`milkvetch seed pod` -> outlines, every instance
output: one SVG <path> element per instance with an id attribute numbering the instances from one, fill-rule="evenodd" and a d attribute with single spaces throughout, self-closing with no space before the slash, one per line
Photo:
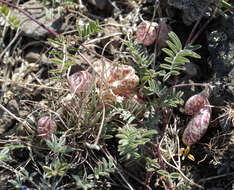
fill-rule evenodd
<path id="1" fill-rule="evenodd" d="M 139 79 L 137 75 L 135 73 L 135 69 L 132 67 L 128 65 L 112 64 L 110 62 L 106 61 L 105 60 L 102 64 L 102 61 L 98 61 L 93 64 L 93 68 L 97 75 L 97 85 L 101 86 L 101 78 L 103 75 L 103 88 L 108 88 L 112 89 L 115 94 L 117 94 L 120 92 L 132 89 L 136 87 L 139 83 Z M 104 69 L 104 73 L 102 73 L 103 71 L 103 67 Z"/>
<path id="2" fill-rule="evenodd" d="M 158 24 L 153 22 L 151 23 L 148 21 L 144 21 L 137 27 L 136 36 L 136 37 L 139 42 L 140 43 L 146 46 L 148 46 L 152 44 L 153 44 L 157 37 L 157 30 Z"/>
<path id="3" fill-rule="evenodd" d="M 81 94 L 79 93 L 84 92 L 86 91 L 90 88 L 91 88 L 92 79 L 92 75 L 87 71 L 82 71 L 75 73 L 72 75 L 68 77 L 68 85 L 70 86 L 72 94 L 73 93 Z"/>
<path id="4" fill-rule="evenodd" d="M 103 76 L 103 78 L 107 83 L 110 79 L 111 75 L 112 63 L 107 60 L 98 60 L 93 63 L 93 69 L 95 72 L 96 77 L 97 81 L 97 85 L 100 85 L 101 81 L 101 77 Z"/>
<path id="5" fill-rule="evenodd" d="M 201 93 L 195 95 L 190 97 L 187 101 L 185 105 L 185 109 L 184 112 L 188 115 L 193 115 L 200 111 L 199 110 L 207 105 L 209 105 L 209 102 L 207 98 Z"/>
<path id="6" fill-rule="evenodd" d="M 207 130 L 209 123 L 211 115 L 211 109 L 207 107 L 203 107 L 205 108 L 201 108 L 197 114 L 191 119 L 186 128 L 183 134 L 182 140 L 185 145 L 189 146 L 198 142 L 204 135 Z"/>
<path id="7" fill-rule="evenodd" d="M 137 75 L 135 73 L 135 69 L 132 67 L 128 65 L 122 65 L 118 67 L 117 67 L 112 70 L 112 80 L 114 80 L 110 83 L 111 87 L 115 93 L 118 93 L 120 91 L 126 91 L 132 89 L 134 89 L 139 83 L 139 79 Z"/>
<path id="8" fill-rule="evenodd" d="M 57 126 L 54 120 L 47 116 L 43 116 L 45 117 L 40 118 L 38 122 L 37 129 L 39 135 L 44 139 L 50 139 L 52 134 L 56 132 L 57 128 Z"/>

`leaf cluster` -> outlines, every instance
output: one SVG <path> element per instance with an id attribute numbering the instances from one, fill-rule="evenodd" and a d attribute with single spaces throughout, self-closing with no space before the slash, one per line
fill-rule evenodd
<path id="1" fill-rule="evenodd" d="M 48 8 L 46 5 L 48 4 L 48 0 L 44 0 L 42 1 L 44 10 L 47 18 L 53 19 L 52 18 L 54 17 L 54 13 L 57 12 L 61 17 L 62 13 L 62 10 L 63 12 L 64 8 L 70 5 L 76 6 L 75 5 L 77 4 L 75 3 L 71 0 L 49 0 L 49 2 L 51 5 L 52 6 Z"/>
<path id="2" fill-rule="evenodd" d="M 130 159 L 134 160 L 138 159 L 143 156 L 139 151 L 142 147 L 144 145 L 148 142 L 151 141 L 154 134 L 158 134 L 156 130 L 149 130 L 142 128 L 137 128 L 131 125 L 125 125 L 124 127 L 120 128 L 119 127 L 118 134 L 115 136 L 120 139 L 119 142 L 118 149 L 119 153 L 122 157 L 122 160 L 128 160 Z"/>
<path id="3" fill-rule="evenodd" d="M 171 172 L 171 173 L 164 169 L 163 170 L 159 164 L 157 159 L 152 159 L 148 157 L 146 159 L 146 167 L 145 167 L 148 172 L 156 172 L 160 175 L 165 177 L 168 178 L 169 181 L 172 186 L 173 186 L 173 182 L 175 179 L 179 179 L 180 178 L 180 174 L 176 172 Z"/>
<path id="4" fill-rule="evenodd" d="M 57 135 L 52 134 L 51 140 L 46 140 L 46 143 L 50 149 L 56 153 L 64 153 L 70 151 L 71 149 L 70 147 L 65 145 L 66 138 L 67 137 L 63 136 L 58 139 L 56 136 Z"/>
<path id="5" fill-rule="evenodd" d="M 189 63 L 191 61 L 186 57 L 201 58 L 199 54 L 195 53 L 193 50 L 200 48 L 198 46 L 194 47 L 190 46 L 183 48 L 182 49 L 182 44 L 180 40 L 177 35 L 173 32 L 171 32 L 168 34 L 171 41 L 167 40 L 166 44 L 167 43 L 169 47 L 170 48 L 163 48 L 162 51 L 166 53 L 169 56 L 164 59 L 167 63 L 161 64 L 160 65 L 161 68 L 166 69 L 162 72 L 164 72 L 163 81 L 166 81 L 169 77 L 174 75 L 175 76 L 179 75 L 181 70 L 185 70 L 184 66 L 186 62 L 187 63 Z"/>
<path id="6" fill-rule="evenodd" d="M 78 37 L 79 36 L 81 40 L 87 39 L 89 36 L 94 34 L 97 33 L 101 32 L 101 26 L 100 28 L 99 23 L 97 19 L 95 22 L 91 21 L 87 24 L 85 24 L 82 26 L 78 25 L 78 24 L 76 25 L 78 33 Z"/>
<path id="7" fill-rule="evenodd" d="M 48 178 L 56 176 L 64 176 L 66 173 L 66 169 L 67 171 L 70 167 L 68 163 L 64 162 L 63 163 L 61 162 L 60 161 L 58 157 L 49 167 L 47 166 L 43 166 L 43 169 L 46 173 L 45 177 L 49 177 Z"/>
<path id="8" fill-rule="evenodd" d="M 7 22 L 12 28 L 17 29 L 20 23 L 20 21 L 19 19 L 18 21 L 16 16 L 10 17 L 8 17 L 9 11 L 10 9 L 4 4 L 5 5 L 0 4 L 0 11 L 1 17 L 2 15 L 5 20 L 5 22 Z"/>
<path id="9" fill-rule="evenodd" d="M 109 177 L 110 174 L 115 172 L 117 168 L 115 166 L 112 158 L 108 158 L 108 161 L 104 158 L 101 159 L 103 160 L 98 162 L 98 166 L 94 168 L 94 170 L 93 174 L 91 174 L 87 175 L 86 171 L 85 171 L 83 176 L 82 177 L 79 175 L 75 175 L 71 176 L 75 179 L 76 183 L 76 186 L 81 189 L 86 190 L 91 188 L 94 187 L 94 180 L 98 180 L 101 177 Z"/>
<path id="10" fill-rule="evenodd" d="M 183 104 L 183 98 L 182 100 L 183 92 L 181 91 L 176 92 L 175 88 L 169 88 L 165 85 L 159 81 L 151 79 L 152 80 L 148 80 L 148 84 L 150 85 L 145 87 L 145 88 L 147 92 L 145 92 L 149 95 L 157 95 L 157 98 L 153 99 L 152 102 L 154 104 L 164 109 L 172 107 L 177 107 L 180 103 L 180 105 Z"/>
<path id="11" fill-rule="evenodd" d="M 52 62 L 61 67 L 59 68 L 61 69 L 54 69 L 50 70 L 50 73 L 64 73 L 73 65 L 77 64 L 75 60 L 79 60 L 79 58 L 72 53 L 76 52 L 81 50 L 78 48 L 76 48 L 71 45 L 73 43 L 68 39 L 58 38 L 55 40 L 50 39 L 51 45 L 52 46 L 54 47 L 52 51 L 54 58 L 51 59 Z M 84 40 L 88 38 L 91 35 L 101 32 L 100 26 L 98 21 L 95 22 L 91 21 L 87 24 L 82 26 L 76 25 L 78 34 L 78 38 L 79 36 L 80 40 Z"/>
<path id="12" fill-rule="evenodd" d="M 217 12 L 222 16 L 226 18 L 228 18 L 228 16 L 224 10 L 223 12 L 223 8 L 229 10 L 231 12 L 232 12 L 233 15 L 234 11 L 234 7 L 230 4 L 224 0 L 220 0 L 219 2 L 218 0 L 218 7 Z"/>
<path id="13" fill-rule="evenodd" d="M 136 71 L 137 69 L 139 76 L 140 74 L 140 78 L 144 83 L 149 78 L 153 78 L 158 75 L 157 74 L 154 70 L 150 69 L 150 67 L 153 62 L 155 58 L 155 54 L 154 53 L 150 55 L 149 54 L 148 50 L 144 47 L 143 47 L 136 41 L 128 40 L 130 41 L 125 41 L 123 42 L 129 49 L 133 57 L 133 58 L 138 65 L 138 67 L 136 67 Z"/>

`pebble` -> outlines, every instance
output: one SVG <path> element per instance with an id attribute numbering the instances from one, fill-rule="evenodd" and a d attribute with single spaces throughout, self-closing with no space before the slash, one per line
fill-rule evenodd
<path id="1" fill-rule="evenodd" d="M 96 7 L 101 10 L 105 10 L 104 9 L 106 6 L 108 2 L 107 0 L 89 0 L 87 1 Z"/>

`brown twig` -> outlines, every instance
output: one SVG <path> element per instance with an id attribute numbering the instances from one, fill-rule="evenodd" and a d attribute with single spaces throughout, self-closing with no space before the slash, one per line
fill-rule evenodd
<path id="1" fill-rule="evenodd" d="M 191 32 L 189 37 L 186 43 L 186 45 L 192 45 L 194 42 L 198 37 L 204 30 L 212 20 L 214 17 L 216 13 L 217 9 L 216 7 L 215 10 L 214 10 L 212 15 L 207 21 L 195 35 L 192 39 L 192 35 L 194 34 L 196 28 L 202 17 L 198 18 L 200 19 L 198 20 L 193 28 L 192 32 Z M 205 8 L 204 10 L 206 10 Z"/>
<path id="2" fill-rule="evenodd" d="M 234 174 L 234 172 L 230 172 L 232 173 L 221 174 L 223 175 L 214 176 L 206 178 L 199 180 L 199 184 L 200 183 L 208 181 L 217 179 L 229 176 L 233 176 Z"/>
<path id="3" fill-rule="evenodd" d="M 191 83 L 189 84 L 180 84 L 172 86 L 174 88 L 181 87 L 190 86 L 194 86 L 192 85 L 197 86 L 201 86 L 206 87 L 210 85 L 209 83 Z"/>
<path id="4" fill-rule="evenodd" d="M 15 115 L 6 108 L 1 104 L 0 105 L 0 109 L 4 110 L 6 112 L 16 120 L 20 123 L 21 123 L 24 128 L 29 132 L 33 134 L 34 132 L 32 128 L 31 130 L 31 128 L 26 120 L 20 118 Z"/>

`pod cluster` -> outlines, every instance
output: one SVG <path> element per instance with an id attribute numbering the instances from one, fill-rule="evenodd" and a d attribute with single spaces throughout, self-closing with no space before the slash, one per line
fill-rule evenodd
<path id="1" fill-rule="evenodd" d="M 203 137 L 207 130 L 210 121 L 211 115 L 211 109 L 210 104 L 207 98 L 203 93 L 200 93 L 193 96 L 188 99 L 185 105 L 185 113 L 194 117 L 190 120 L 183 134 L 182 139 L 183 143 L 188 146 L 189 146 L 196 143 Z"/>

